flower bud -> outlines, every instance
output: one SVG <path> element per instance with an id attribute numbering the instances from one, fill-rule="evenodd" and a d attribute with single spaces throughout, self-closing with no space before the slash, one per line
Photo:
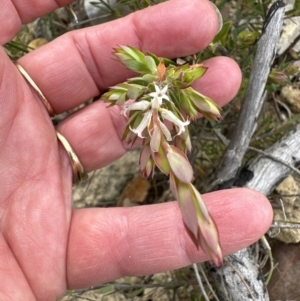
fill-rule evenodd
<path id="1" fill-rule="evenodd" d="M 167 156 L 171 169 L 174 174 L 181 182 L 186 183 L 190 183 L 193 179 L 193 170 L 186 156 L 182 151 L 175 147 L 175 146 L 172 145 L 167 147 Z"/>
<path id="2" fill-rule="evenodd" d="M 245 48 L 250 46 L 253 45 L 258 38 L 259 37 L 259 33 L 254 31 L 245 30 L 241 32 L 240 32 L 237 38 L 237 43 L 240 47 Z"/>
<path id="3" fill-rule="evenodd" d="M 182 183 L 172 172 L 170 175 L 170 186 L 174 195 L 178 198 L 179 203 L 184 223 L 193 236 L 194 242 L 201 247 L 204 252 L 210 257 L 215 264 L 217 266 L 221 265 L 223 260 L 222 251 L 219 242 L 219 236 L 217 228 L 207 209 L 205 204 L 200 194 L 192 184 Z"/>
<path id="4" fill-rule="evenodd" d="M 288 82 L 288 78 L 282 71 L 278 71 L 274 69 L 272 69 L 269 75 L 268 80 L 269 83 L 282 84 L 287 84 Z"/>
<path id="5" fill-rule="evenodd" d="M 152 172 L 152 175 L 155 168 L 155 163 L 151 155 L 151 150 L 149 146 L 149 144 L 145 144 L 142 148 L 140 155 L 140 160 L 139 162 L 141 170 L 143 176 L 148 177 Z"/>
<path id="6" fill-rule="evenodd" d="M 170 165 L 168 159 L 164 150 L 160 145 L 158 152 L 153 152 L 152 155 L 154 159 L 154 161 L 156 165 L 164 174 L 169 175 L 170 171 Z"/>

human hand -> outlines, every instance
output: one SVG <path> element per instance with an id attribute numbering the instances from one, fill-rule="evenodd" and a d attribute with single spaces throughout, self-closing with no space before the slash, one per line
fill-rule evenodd
<path id="1" fill-rule="evenodd" d="M 0 53 L 0 172 L 1 176 L 0 191 L 0 300 L 55 300 L 69 288 L 85 287 L 112 280 L 127 275 L 144 275 L 183 267 L 191 263 L 208 259 L 202 251 L 197 249 L 185 229 L 177 202 L 131 208 L 95 208 L 72 210 L 72 172 L 67 154 L 57 140 L 52 123 L 43 105 L 2 49 Z M 172 0 L 110 23 L 68 33 L 45 46 L 21 58 L 19 62 L 42 90 L 57 114 L 70 109 L 103 92 L 106 88 L 124 80 L 133 74 L 111 58 L 112 48 L 117 45 L 129 45 L 150 51 L 160 56 L 175 57 L 188 55 L 206 47 L 218 30 L 217 16 L 211 4 L 205 0 L 182 1 Z M 119 107 L 106 108 L 106 104 L 96 102 L 63 120 L 57 127 L 73 147 L 87 172 L 103 167 L 123 155 L 128 147 L 120 139 L 127 120 L 120 118 Z M 272 216 L 268 200 L 259 193 L 245 189 L 232 189 L 202 195 L 218 226 L 224 254 L 229 254 L 254 242 L 268 229 Z M 219 57 L 204 62 L 210 68 L 197 84 L 197 89 L 222 105 L 230 101 L 238 90 L 241 80 L 240 69 L 231 59 Z M 18 31 L 21 25 L 56 8 L 58 1 L 25 0 L 21 2 L 5 0 L 0 3 L 0 40 L 2 44 L 9 41 Z M 65 5 L 72 1 L 60 0 L 59 5 Z"/>

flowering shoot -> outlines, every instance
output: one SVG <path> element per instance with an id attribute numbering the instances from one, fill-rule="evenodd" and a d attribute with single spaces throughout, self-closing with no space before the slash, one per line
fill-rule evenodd
<path id="1" fill-rule="evenodd" d="M 136 77 L 129 79 L 125 82 L 112 87 L 108 92 L 102 95 L 102 100 L 112 105 L 122 106 L 121 115 L 129 120 L 122 138 L 127 142 L 132 143 L 138 138 L 143 140 L 139 163 L 143 177 L 148 177 L 154 173 L 156 167 L 170 177 L 170 189 L 179 202 L 183 220 L 195 244 L 201 247 L 203 251 L 207 253 L 217 266 L 222 263 L 222 255 L 217 228 L 200 194 L 192 183 L 193 179 L 193 170 L 185 152 L 191 150 L 191 139 L 187 126 L 201 114 L 205 117 L 214 120 L 220 120 L 220 107 L 211 99 L 194 90 L 191 85 L 205 74 L 207 68 L 203 64 L 185 65 L 176 66 L 174 62 L 165 58 L 160 58 L 149 52 L 145 54 L 131 46 L 122 46 L 114 49 L 116 57 L 128 68 L 138 73 Z"/>

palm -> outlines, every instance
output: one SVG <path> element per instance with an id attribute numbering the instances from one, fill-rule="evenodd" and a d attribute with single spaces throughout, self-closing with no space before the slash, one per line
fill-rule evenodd
<path id="1" fill-rule="evenodd" d="M 6 279 L 10 279 L 10 274 L 14 271 L 15 277 L 9 285 L 14 288 L 16 279 L 19 287 L 16 287 L 16 292 L 20 293 L 19 288 L 30 296 L 31 289 L 38 295 L 42 295 L 46 280 L 53 284 L 52 289 L 63 291 L 66 287 L 66 250 L 71 214 L 71 175 L 65 159 L 59 153 L 55 133 L 50 119 L 12 63 L 6 57 L 0 61 L 6 65 L 2 83 L 3 87 L 10 87 L 12 82 L 17 84 L 5 91 L 9 93 L 9 101 L 5 102 L 3 92 L 1 96 L 3 111 L 1 121 L 1 148 L 0 161 L 5 173 L 2 177 L 0 202 L 1 206 L 1 231 L 3 235 L 1 246 L 1 257 L 0 261 L 4 260 L 3 264 L 8 265 Z M 7 284 L 0 291 L 4 293 L 7 288 Z M 10 300 L 18 300 L 16 297 Z"/>
<path id="2" fill-rule="evenodd" d="M 0 300 L 54 300 L 64 292 L 67 287 L 78 287 L 89 286 L 126 275 L 141 275 L 180 267 L 205 258 L 204 254 L 196 249 L 182 225 L 177 204 L 172 202 L 160 205 L 130 209 L 86 209 L 78 211 L 71 210 L 72 176 L 69 161 L 62 147 L 58 144 L 52 123 L 40 101 L 2 50 L 0 54 L 0 172 L 1 176 L 0 191 L 0 278 Z M 216 31 L 216 18 L 210 5 L 204 0 L 190 1 L 179 14 L 180 1 L 175 0 L 103 27 L 95 27 L 67 35 L 22 58 L 19 62 L 33 78 L 51 103 L 56 113 L 63 112 L 100 93 L 105 88 L 125 79 L 131 74 L 110 58 L 111 49 L 118 44 L 139 44 L 143 48 L 164 56 L 180 56 L 195 52 L 209 43 Z M 95 170 L 111 162 L 125 153 L 120 137 L 125 121 L 120 119 L 118 109 L 107 110 L 103 104 L 98 102 L 80 111 L 58 125 L 59 129 L 72 145 L 87 171 Z M 259 194 L 245 190 L 233 190 L 206 195 L 205 199 L 220 228 L 220 235 L 225 254 L 232 252 L 253 242 L 266 230 L 271 216 L 268 203 Z M 206 62 L 210 70 L 198 85 L 199 89 L 223 105 L 233 97 L 240 83 L 240 71 L 231 59 L 217 58 Z M 6 0 L 0 14 L 1 42 L 5 43 L 17 32 L 20 21 L 10 0 Z M 36 17 L 55 7 L 55 2 L 47 7 L 36 0 L 27 0 L 28 6 L 35 9 L 27 11 L 17 7 L 23 22 Z M 195 18 L 201 31 L 191 28 L 184 19 L 205 10 L 204 18 Z M 252 208 L 253 215 L 241 218 L 243 212 L 249 212 L 247 206 Z M 6 23 L 4 16 L 13 16 L 10 23 Z M 169 22 L 173 24 L 172 29 L 163 26 Z M 226 80 L 229 72 L 231 77 L 230 84 Z M 217 74 L 218 82 L 213 81 Z"/>

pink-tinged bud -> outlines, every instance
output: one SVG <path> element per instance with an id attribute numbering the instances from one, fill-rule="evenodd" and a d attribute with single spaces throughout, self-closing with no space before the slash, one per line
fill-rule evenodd
<path id="1" fill-rule="evenodd" d="M 163 133 L 165 138 L 167 141 L 171 141 L 172 139 L 170 131 L 168 129 L 164 123 L 159 120 L 159 124 L 160 128 Z"/>
<path id="2" fill-rule="evenodd" d="M 209 222 L 205 221 L 199 223 L 200 230 L 198 234 L 198 242 L 201 248 L 211 259 L 217 267 L 221 266 L 223 263 L 223 256 L 221 247 L 219 243 L 219 236 L 217 228 L 212 218 L 211 217 Z"/>
<path id="3" fill-rule="evenodd" d="M 300 72 L 300 66 L 297 65 L 295 61 L 294 63 L 289 64 L 285 69 L 284 67 L 284 74 L 288 76 L 295 76 L 296 74 Z"/>
<path id="4" fill-rule="evenodd" d="M 190 188 L 192 194 L 193 202 L 194 206 L 195 206 L 199 229 L 197 240 L 200 246 L 205 253 L 208 254 L 215 264 L 217 266 L 221 265 L 223 258 L 221 248 L 219 242 L 219 236 L 217 228 L 214 222 L 207 209 L 206 205 L 203 200 L 200 193 L 198 191 L 191 183 Z"/>
<path id="5" fill-rule="evenodd" d="M 221 265 L 223 260 L 222 251 L 219 242 L 219 236 L 217 228 L 204 203 L 200 194 L 191 183 L 181 183 L 171 172 L 170 175 L 170 186 L 173 193 L 178 199 L 184 223 L 192 235 L 192 238 L 196 245 L 201 247 L 204 252 L 210 257 L 215 264 L 217 266 Z"/>
<path id="6" fill-rule="evenodd" d="M 285 72 L 274 70 L 276 69 L 272 69 L 272 70 L 269 75 L 268 80 L 269 83 L 282 84 L 287 84 L 288 82 L 288 77 L 283 73 Z"/>
<path id="7" fill-rule="evenodd" d="M 192 146 L 190 137 L 188 129 L 185 130 L 185 131 L 178 136 L 178 134 L 174 139 L 174 143 L 175 147 L 176 147 L 181 150 L 185 153 L 188 151 L 189 152 L 191 152 Z"/>
<path id="8" fill-rule="evenodd" d="M 190 188 L 193 194 L 194 200 L 197 205 L 196 207 L 199 207 L 200 210 L 203 215 L 204 218 L 208 221 L 210 218 L 208 210 L 205 203 L 204 202 L 202 198 L 200 193 L 198 191 L 193 184 L 190 184 Z"/>
<path id="9" fill-rule="evenodd" d="M 152 175 L 155 168 L 155 163 L 151 155 L 151 150 L 148 144 L 143 146 L 140 155 L 140 165 L 141 171 L 143 176 L 148 177 L 152 172 Z"/>
<path id="10" fill-rule="evenodd" d="M 135 142 L 137 138 L 136 134 L 135 134 L 130 130 L 129 125 L 125 130 L 122 137 L 122 140 L 126 141 L 129 145 L 131 143 L 133 144 Z"/>
<path id="11" fill-rule="evenodd" d="M 151 135 L 150 146 L 152 151 L 154 152 L 158 152 L 160 146 L 161 140 L 161 129 L 156 125 L 155 125 Z"/>
<path id="12" fill-rule="evenodd" d="M 154 173 L 155 167 L 156 166 L 154 161 L 152 157 L 150 157 L 146 165 L 144 170 L 142 170 L 142 175 L 147 178 L 152 174 L 153 177 Z"/>
<path id="13" fill-rule="evenodd" d="M 178 194 L 177 185 L 177 181 L 178 181 L 172 172 L 170 172 L 170 176 L 169 180 L 170 184 L 170 189 L 173 195 L 178 201 L 179 203 L 180 201 Z"/>
<path id="14" fill-rule="evenodd" d="M 194 204 L 191 192 L 189 188 L 189 184 L 180 182 L 171 172 L 170 174 L 170 187 L 172 192 L 177 199 L 179 203 L 183 220 L 185 225 L 189 230 L 193 236 L 193 241 L 196 242 L 198 237 L 199 228 L 198 221 Z"/>
<path id="15" fill-rule="evenodd" d="M 145 169 L 147 163 L 151 156 L 151 150 L 148 144 L 147 144 L 143 146 L 141 150 L 139 162 L 141 170 Z"/>
<path id="16" fill-rule="evenodd" d="M 292 48 L 290 48 L 289 51 L 290 54 L 294 60 L 299 60 L 300 59 L 300 55 L 296 52 L 298 51 L 296 51 Z"/>
<path id="17" fill-rule="evenodd" d="M 170 166 L 166 155 L 162 147 L 160 145 L 158 152 L 152 153 L 156 165 L 164 174 L 169 175 L 170 171 Z"/>
<path id="18" fill-rule="evenodd" d="M 190 183 L 193 179 L 193 170 L 185 154 L 180 150 L 174 146 L 173 147 L 172 145 L 167 147 L 167 158 L 170 165 L 172 171 L 176 177 L 177 178 L 182 182 L 186 183 Z"/>

